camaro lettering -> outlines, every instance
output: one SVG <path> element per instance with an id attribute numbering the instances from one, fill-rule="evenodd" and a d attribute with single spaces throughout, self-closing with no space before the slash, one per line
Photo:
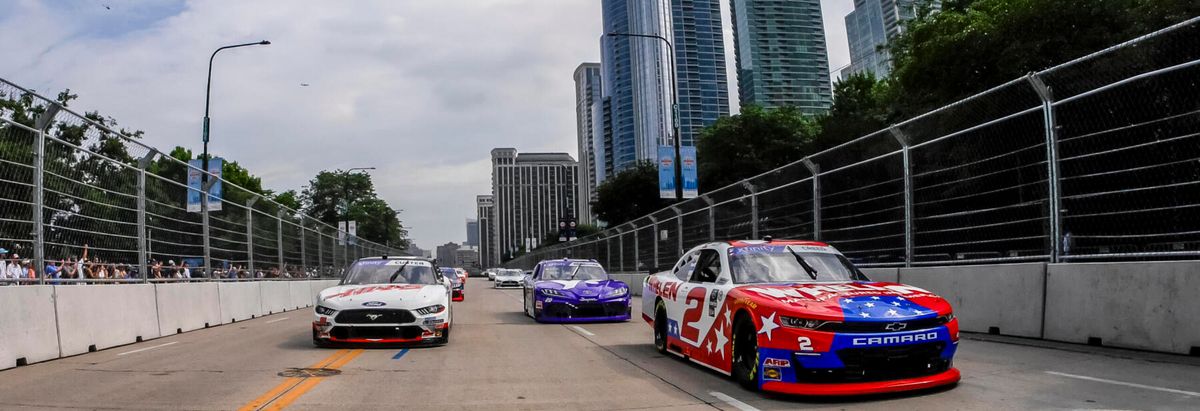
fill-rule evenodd
<path id="1" fill-rule="evenodd" d="M 865 337 L 855 338 L 851 341 L 853 345 L 882 345 L 930 341 L 935 341 L 938 337 L 938 332 L 931 332 L 903 335 L 897 335 L 877 337 Z"/>

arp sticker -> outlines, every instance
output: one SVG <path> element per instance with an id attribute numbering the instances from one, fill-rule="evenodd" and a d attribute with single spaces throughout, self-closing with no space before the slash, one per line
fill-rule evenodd
<path id="1" fill-rule="evenodd" d="M 781 371 L 777 368 L 770 368 L 768 367 L 763 369 L 763 379 L 771 381 L 781 381 Z"/>
<path id="2" fill-rule="evenodd" d="M 785 368 L 790 367 L 790 361 L 786 359 L 766 358 L 764 361 L 764 367 L 768 367 Z"/>

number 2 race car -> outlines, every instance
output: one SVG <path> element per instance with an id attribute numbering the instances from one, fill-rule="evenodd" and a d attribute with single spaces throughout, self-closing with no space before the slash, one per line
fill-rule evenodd
<path id="1" fill-rule="evenodd" d="M 445 280 L 452 293 L 452 301 L 458 302 L 465 300 L 465 277 L 459 274 L 457 270 L 449 267 L 442 267 L 437 270 Z"/>
<path id="2" fill-rule="evenodd" d="M 562 259 L 560 260 L 546 260 L 538 263 L 529 277 L 524 279 L 524 301 L 525 313 L 539 322 L 577 322 L 626 321 L 630 319 L 630 298 L 627 283 L 611 279 L 601 265 L 593 260 L 580 260 Z"/>
<path id="3" fill-rule="evenodd" d="M 363 258 L 353 263 L 338 286 L 325 289 L 318 294 L 313 325 L 313 343 L 319 347 L 336 343 L 423 343 L 444 344 L 449 341 L 452 318 L 450 301 L 450 292 L 441 275 L 435 272 L 431 263 L 423 259 L 399 257 Z"/>
<path id="4" fill-rule="evenodd" d="M 811 395 L 848 395 L 913 390 L 957 383 L 961 373 L 951 365 L 958 344 L 958 324 L 947 301 L 921 288 L 893 283 L 871 282 L 837 250 L 823 243 L 802 241 L 767 241 L 737 241 L 705 244 L 689 250 L 671 270 L 648 276 L 644 289 L 643 318 L 653 327 L 655 347 L 661 352 L 675 354 L 730 376 L 747 388 L 788 394 Z"/>

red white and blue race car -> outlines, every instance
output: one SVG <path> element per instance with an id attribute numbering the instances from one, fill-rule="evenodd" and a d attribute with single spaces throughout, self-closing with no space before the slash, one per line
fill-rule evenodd
<path id="1" fill-rule="evenodd" d="M 661 352 L 675 354 L 732 377 L 747 388 L 788 394 L 811 395 L 850 395 L 914 390 L 957 383 L 961 376 L 951 363 L 958 344 L 958 324 L 947 301 L 925 290 L 908 285 L 870 281 L 843 255 L 823 242 L 764 240 L 708 243 L 689 250 L 671 270 L 648 276 L 644 289 L 642 317 L 653 327 L 655 347 Z"/>

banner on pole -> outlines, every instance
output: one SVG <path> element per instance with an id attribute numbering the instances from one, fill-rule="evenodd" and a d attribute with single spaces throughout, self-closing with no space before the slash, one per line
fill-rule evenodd
<path id="1" fill-rule="evenodd" d="M 201 200 L 202 187 L 201 182 L 203 162 L 199 159 L 189 160 L 188 177 L 187 183 L 188 189 L 186 208 L 188 212 L 200 212 L 202 207 Z M 209 211 L 222 211 L 222 192 L 223 188 L 221 179 L 223 166 L 223 159 L 218 156 L 209 160 L 209 174 L 214 177 L 209 192 Z"/>
<path id="2" fill-rule="evenodd" d="M 338 245 L 342 246 L 346 245 L 347 221 L 338 221 Z"/>
<path id="3" fill-rule="evenodd" d="M 676 199 L 674 160 L 675 162 L 675 154 L 673 146 L 660 145 L 658 148 L 657 163 L 659 174 L 659 184 L 660 198 L 667 199 Z"/>
<path id="4" fill-rule="evenodd" d="M 356 226 L 357 227 L 356 221 L 347 221 L 347 230 L 349 238 L 350 245 L 357 245 L 358 241 L 357 240 Z"/>
<path id="5" fill-rule="evenodd" d="M 682 146 L 681 151 L 682 176 L 683 184 L 683 198 L 688 199 L 698 197 L 699 193 L 698 186 L 698 169 L 696 153 L 696 148 L 693 146 Z"/>

